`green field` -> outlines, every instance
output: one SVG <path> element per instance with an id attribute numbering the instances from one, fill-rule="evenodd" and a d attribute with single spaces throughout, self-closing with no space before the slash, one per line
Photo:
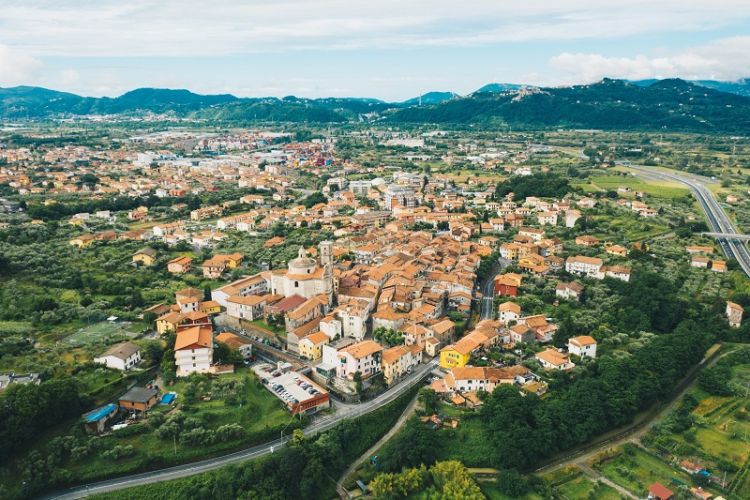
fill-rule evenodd
<path id="1" fill-rule="evenodd" d="M 578 184 L 584 189 L 592 192 L 601 191 L 616 190 L 621 187 L 631 189 L 630 193 L 626 193 L 621 196 L 633 195 L 638 191 L 655 197 L 666 198 L 678 198 L 689 194 L 688 188 L 676 182 L 647 179 L 630 175 L 626 176 L 612 175 L 597 175 L 590 177 L 588 183 L 582 184 Z"/>
<path id="2" fill-rule="evenodd" d="M 646 495 L 649 485 L 658 482 L 668 487 L 674 478 L 687 485 L 693 484 L 687 472 L 675 470 L 657 457 L 633 445 L 625 445 L 619 449 L 614 457 L 606 459 L 595 464 L 595 468 L 610 480 L 627 489 L 637 495 Z"/>
<path id="3" fill-rule="evenodd" d="M 96 344 L 104 342 L 110 342 L 138 336 L 145 326 L 143 323 L 117 322 L 102 321 L 81 328 L 76 332 L 65 338 L 65 343 L 74 346 L 80 346 Z"/>

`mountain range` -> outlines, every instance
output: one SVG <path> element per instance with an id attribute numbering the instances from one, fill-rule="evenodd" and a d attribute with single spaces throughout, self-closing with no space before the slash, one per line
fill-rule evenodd
<path id="1" fill-rule="evenodd" d="M 692 82 L 677 79 L 629 81 L 605 79 L 595 84 L 544 88 L 512 84 L 489 84 L 464 97 L 451 92 L 429 92 L 413 99 L 395 103 L 369 98 L 326 98 L 312 99 L 293 97 L 240 98 L 229 94 L 201 95 L 182 89 L 137 89 L 114 98 L 93 98 L 36 87 L 0 88 L 0 119 L 45 119 L 96 114 L 134 114 L 153 113 L 234 123 L 246 123 L 258 121 L 325 123 L 337 123 L 361 120 L 399 124 L 437 124 L 444 126 L 512 127 L 518 129 L 573 128 L 596 129 L 653 130 L 750 134 L 750 82 L 745 80 L 733 83 L 708 81 Z"/>

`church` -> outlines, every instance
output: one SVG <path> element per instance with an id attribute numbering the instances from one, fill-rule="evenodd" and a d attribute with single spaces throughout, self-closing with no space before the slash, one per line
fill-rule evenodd
<path id="1" fill-rule="evenodd" d="M 287 297 L 298 295 L 308 299 L 321 294 L 326 295 L 331 303 L 334 289 L 333 278 L 333 243 L 329 241 L 324 241 L 319 244 L 320 263 L 308 256 L 307 252 L 303 247 L 299 249 L 298 257 L 289 261 L 287 270 L 277 270 L 271 271 L 271 293 Z"/>

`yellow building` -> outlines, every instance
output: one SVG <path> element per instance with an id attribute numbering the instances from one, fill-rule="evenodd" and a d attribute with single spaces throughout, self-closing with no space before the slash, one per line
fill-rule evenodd
<path id="1" fill-rule="evenodd" d="M 221 313 L 221 305 L 217 302 L 212 300 L 200 302 L 199 307 L 200 312 L 208 314 L 209 316 Z"/>
<path id="2" fill-rule="evenodd" d="M 155 249 L 149 248 L 144 248 L 134 254 L 132 258 L 132 262 L 141 264 L 145 266 L 151 266 L 155 264 L 157 254 Z"/>
<path id="3" fill-rule="evenodd" d="M 95 240 L 94 235 L 90 234 L 84 234 L 69 240 L 69 244 L 78 248 L 85 248 L 91 245 Z"/>
<path id="4" fill-rule="evenodd" d="M 440 367 L 448 369 L 455 367 L 463 367 L 468 364 L 470 357 L 470 353 L 462 353 L 456 350 L 454 345 L 450 345 L 440 350 Z"/>
<path id="5" fill-rule="evenodd" d="M 317 332 L 309 335 L 300 340 L 298 344 L 299 353 L 301 357 L 311 360 L 322 358 L 322 350 L 323 346 L 329 343 L 329 338 L 324 332 Z"/>
<path id="6" fill-rule="evenodd" d="M 178 312 L 170 312 L 163 315 L 156 319 L 155 323 L 157 332 L 161 335 L 163 335 L 169 332 L 174 332 L 181 323 L 184 322 L 184 315 Z"/>

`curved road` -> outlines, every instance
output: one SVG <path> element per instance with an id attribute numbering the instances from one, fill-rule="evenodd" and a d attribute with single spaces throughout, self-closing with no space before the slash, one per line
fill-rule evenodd
<path id="1" fill-rule="evenodd" d="M 149 472 L 131 475 L 81 486 L 48 494 L 45 498 L 68 499 L 75 499 L 131 487 L 176 479 L 214 470 L 225 466 L 261 457 L 274 452 L 286 443 L 288 436 L 279 439 L 222 456 Z M 344 419 L 355 418 L 373 411 L 391 402 L 422 380 L 437 366 L 438 360 L 434 359 L 429 363 L 421 365 L 411 374 L 404 378 L 388 391 L 370 401 L 359 404 L 337 404 L 335 413 L 319 418 L 314 418 L 311 424 L 304 429 L 305 435 L 313 435 L 330 429 Z"/>
<path id="2" fill-rule="evenodd" d="M 667 172 L 643 166 L 632 166 L 628 166 L 646 177 L 675 181 L 687 185 L 695 196 L 705 214 L 709 224 L 714 232 L 731 235 L 741 235 L 714 196 L 706 186 L 709 180 L 704 177 Z M 719 237 L 718 240 L 725 254 L 730 258 L 735 258 L 744 272 L 750 277 L 750 252 L 744 243 L 735 239 Z"/>

